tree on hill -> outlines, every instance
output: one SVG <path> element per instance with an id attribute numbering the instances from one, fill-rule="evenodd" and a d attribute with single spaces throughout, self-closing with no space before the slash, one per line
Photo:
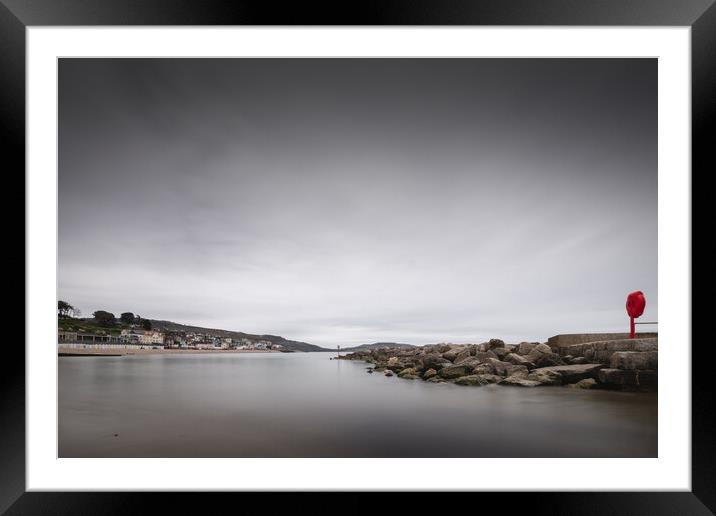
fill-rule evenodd
<path id="1" fill-rule="evenodd" d="M 143 319 L 141 323 L 142 324 L 142 328 L 147 331 L 152 329 L 152 325 L 151 321 L 147 319 Z"/>
<path id="2" fill-rule="evenodd" d="M 135 319 L 135 315 L 131 312 L 125 312 L 120 315 L 120 319 L 122 323 L 129 324 L 130 324 L 134 323 Z"/>
<path id="3" fill-rule="evenodd" d="M 115 318 L 114 314 L 103 310 L 98 310 L 93 313 L 94 319 L 102 326 L 113 326 L 115 323 Z"/>
<path id="4" fill-rule="evenodd" d="M 75 308 L 66 301 L 58 300 L 58 316 L 63 318 L 70 317 L 75 310 Z"/>

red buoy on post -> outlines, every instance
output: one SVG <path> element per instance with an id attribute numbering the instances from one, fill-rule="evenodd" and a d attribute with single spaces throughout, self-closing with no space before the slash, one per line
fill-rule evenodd
<path id="1" fill-rule="evenodd" d="M 645 308 L 646 302 L 643 292 L 639 291 L 634 291 L 627 296 L 626 307 L 627 312 L 630 317 L 630 339 L 635 338 L 635 324 L 634 319 L 640 317 L 643 313 Z"/>

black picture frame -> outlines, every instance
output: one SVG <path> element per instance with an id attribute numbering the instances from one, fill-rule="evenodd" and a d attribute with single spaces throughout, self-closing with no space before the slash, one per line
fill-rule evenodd
<path id="1" fill-rule="evenodd" d="M 712 151 L 716 100 L 716 7 L 713 0 L 482 0 L 375 0 L 324 5 L 319 3 L 295 2 L 280 7 L 270 2 L 209 0 L 21 0 L 0 0 L 0 134 L 5 178 L 25 177 L 25 29 L 30 26 L 147 25 L 588 25 L 690 26 L 692 31 L 692 207 L 708 190 L 693 187 L 716 168 Z M 692 326 L 692 341 L 679 344 L 692 350 L 692 490 L 688 492 L 620 492 L 556 493 L 552 492 L 464 494 L 458 498 L 473 508 L 478 495 L 480 508 L 489 498 L 508 497 L 510 512 L 523 508 L 534 514 L 612 514 L 672 514 L 689 515 L 712 514 L 716 511 L 716 434 L 712 420 L 714 385 L 711 375 L 716 345 L 698 338 Z M 210 513 L 233 496 L 242 496 L 244 503 L 257 500 L 260 494 L 204 493 L 135 493 L 25 492 L 25 350 L 15 342 L 5 342 L 0 394 L 2 413 L 0 438 L 0 511 L 9 514 L 129 514 L 146 512 L 150 503 L 161 503 L 164 509 L 185 513 L 191 512 Z M 707 321 L 706 306 L 693 304 L 691 320 Z M 407 503 L 419 511 L 423 506 L 424 493 L 413 493 Z M 703 223 L 692 215 L 694 236 Z M 366 504 L 377 494 L 362 495 Z M 10 253 L 19 261 L 17 244 Z M 692 255 L 700 243 L 692 239 Z"/>

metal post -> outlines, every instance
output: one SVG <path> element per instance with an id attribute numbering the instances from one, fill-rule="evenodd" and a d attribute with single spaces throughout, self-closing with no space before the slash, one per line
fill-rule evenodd
<path id="1" fill-rule="evenodd" d="M 634 339 L 635 337 L 635 324 L 634 317 L 630 317 L 630 339 Z"/>

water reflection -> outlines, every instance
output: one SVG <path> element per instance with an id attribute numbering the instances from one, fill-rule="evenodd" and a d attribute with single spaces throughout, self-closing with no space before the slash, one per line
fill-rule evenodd
<path id="1" fill-rule="evenodd" d="M 59 357 L 59 457 L 655 457 L 657 453 L 657 399 L 655 394 L 576 390 L 559 387 L 527 389 L 493 386 L 475 388 L 426 383 L 366 374 L 363 363 L 329 360 L 329 354 L 231 354 L 153 355 L 114 357 Z"/>

